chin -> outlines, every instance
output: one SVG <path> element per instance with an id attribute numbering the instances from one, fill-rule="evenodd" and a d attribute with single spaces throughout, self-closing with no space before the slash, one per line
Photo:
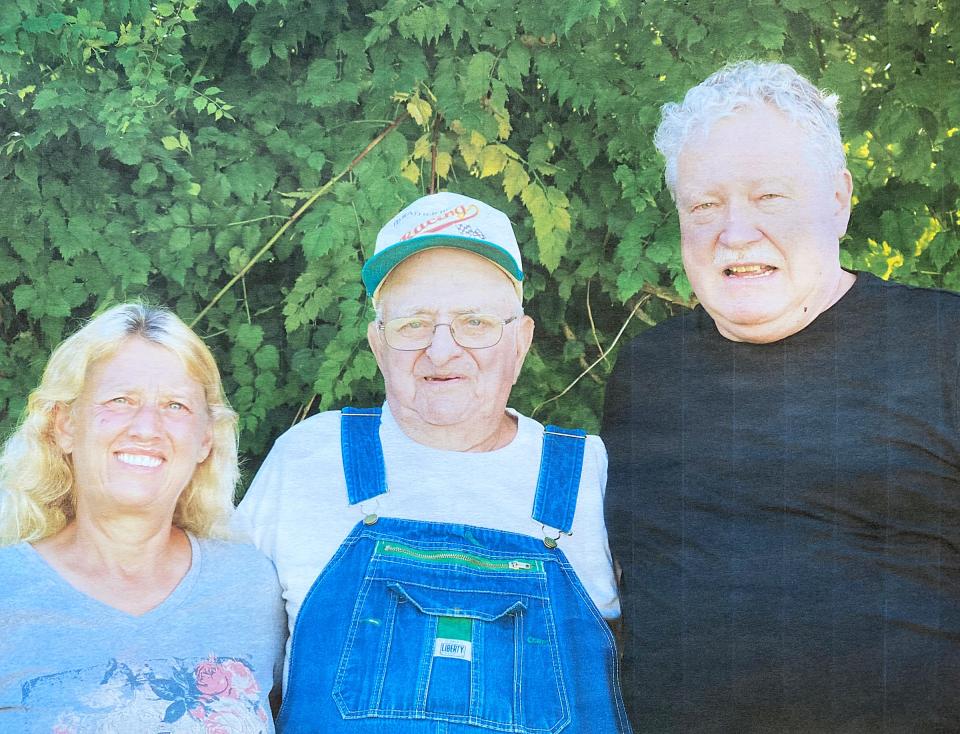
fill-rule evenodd
<path id="1" fill-rule="evenodd" d="M 742 300 L 732 300 L 720 299 L 716 303 L 702 302 L 705 309 L 714 319 L 741 326 L 756 326 L 776 320 L 786 312 L 786 304 L 778 303 L 743 302 Z"/>

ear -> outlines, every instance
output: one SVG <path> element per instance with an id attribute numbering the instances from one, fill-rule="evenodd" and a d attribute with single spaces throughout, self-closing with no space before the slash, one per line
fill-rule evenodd
<path id="1" fill-rule="evenodd" d="M 197 461 L 197 464 L 201 464 L 208 459 L 212 451 L 213 433 L 212 421 L 210 426 L 208 425 L 201 443 L 200 450 Z"/>
<path id="2" fill-rule="evenodd" d="M 843 171 L 837 174 L 835 179 L 833 196 L 835 201 L 834 218 L 836 234 L 838 239 L 846 233 L 851 212 L 852 187 L 852 177 L 848 169 L 843 169 Z"/>
<path id="3" fill-rule="evenodd" d="M 516 360 L 513 384 L 516 384 L 526 356 L 531 346 L 535 328 L 535 323 L 530 316 L 524 314 L 521 318 L 517 327 L 516 356 Z"/>
<path id="4" fill-rule="evenodd" d="M 367 341 L 374 355 L 381 373 L 384 374 L 384 351 L 386 347 L 376 320 L 368 322 L 367 333 Z"/>
<path id="5" fill-rule="evenodd" d="M 53 428 L 54 440 L 62 451 L 68 455 L 72 453 L 74 442 L 74 436 L 75 426 L 71 408 L 66 403 L 57 403 L 53 410 Z"/>

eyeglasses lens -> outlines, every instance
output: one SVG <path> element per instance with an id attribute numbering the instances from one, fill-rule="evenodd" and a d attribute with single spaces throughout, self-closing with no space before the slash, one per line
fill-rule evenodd
<path id="1" fill-rule="evenodd" d="M 412 351 L 427 348 L 434 339 L 436 329 L 440 326 L 447 326 L 451 331 L 451 336 L 461 347 L 476 349 L 486 348 L 496 345 L 502 337 L 504 321 L 494 316 L 471 314 L 458 315 L 450 324 L 435 322 L 429 319 L 416 317 L 406 317 L 389 320 L 383 324 L 384 335 L 388 345 L 394 349 Z"/>

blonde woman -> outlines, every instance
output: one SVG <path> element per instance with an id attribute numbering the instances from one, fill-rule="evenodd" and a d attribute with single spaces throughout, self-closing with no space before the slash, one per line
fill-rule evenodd
<path id="1" fill-rule="evenodd" d="M 170 311 L 125 303 L 93 319 L 56 349 L 28 403 L 25 418 L 0 455 L 0 546 L 0 710 L 0 731 L 66 734 L 91 731 L 154 732 L 274 732 L 268 696 L 278 678 L 285 626 L 279 588 L 272 564 L 251 547 L 225 540 L 237 478 L 236 415 L 226 402 L 215 361 L 204 343 Z"/>

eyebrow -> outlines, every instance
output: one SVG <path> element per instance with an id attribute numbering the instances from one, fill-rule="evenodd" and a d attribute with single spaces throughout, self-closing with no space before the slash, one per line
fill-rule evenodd
<path id="1" fill-rule="evenodd" d="M 404 318 L 412 316 L 434 316 L 438 313 L 438 309 L 425 307 L 413 307 L 411 308 L 398 311 L 392 318 Z M 492 312 L 492 308 L 485 309 L 469 306 L 452 309 L 448 312 L 456 316 L 468 314 L 478 314 Z"/>

